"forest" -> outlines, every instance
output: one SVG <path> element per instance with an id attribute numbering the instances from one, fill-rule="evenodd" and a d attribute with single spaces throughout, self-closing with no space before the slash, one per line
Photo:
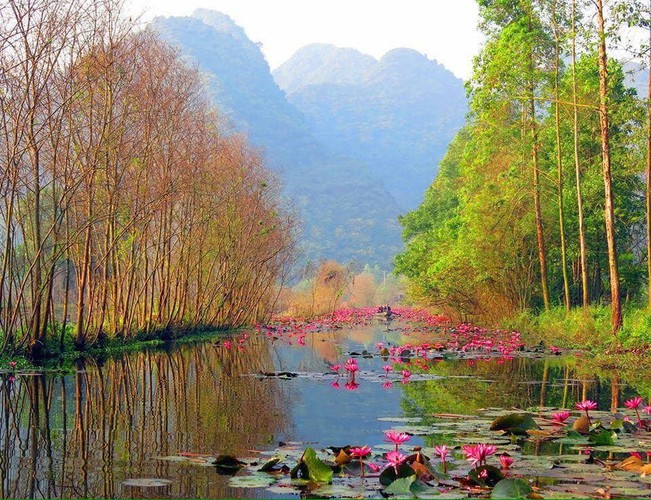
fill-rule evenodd
<path id="1" fill-rule="evenodd" d="M 496 322 L 519 316 L 524 311 L 549 318 L 596 322 L 616 336 L 628 322 L 648 330 L 649 318 L 643 312 L 651 302 L 649 292 L 651 228 L 651 138 L 649 96 L 639 96 L 629 84 L 622 60 L 639 62 L 649 71 L 650 5 L 632 1 L 531 0 L 480 0 L 480 26 L 486 42 L 474 64 L 473 78 L 466 84 L 471 107 L 465 126 L 454 139 L 420 207 L 401 218 L 406 248 L 396 259 L 397 270 L 409 277 L 411 297 L 460 317 Z"/>
<path id="2" fill-rule="evenodd" d="M 234 327 L 268 317 L 293 259 L 295 217 L 280 197 L 278 182 L 266 167 L 262 156 L 211 106 L 201 75 L 151 30 L 141 29 L 125 15 L 118 0 L 11 0 L 0 3 L 0 188 L 2 192 L 0 244 L 0 353 L 29 352 L 34 358 L 69 345 L 81 349 L 113 340 L 118 342 L 169 335 L 196 328 Z"/>

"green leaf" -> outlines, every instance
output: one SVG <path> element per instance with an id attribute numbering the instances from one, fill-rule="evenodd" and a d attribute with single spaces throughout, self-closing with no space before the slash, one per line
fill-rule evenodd
<path id="1" fill-rule="evenodd" d="M 507 433 L 519 435 L 526 435 L 526 430 L 539 429 L 539 427 L 529 413 L 512 413 L 507 415 L 498 417 L 491 423 L 490 430 L 494 431 L 501 430 Z"/>
<path id="2" fill-rule="evenodd" d="M 492 487 L 504 478 L 500 470 L 493 466 L 489 465 L 484 465 L 470 470 L 468 476 L 473 482 L 481 486 Z M 485 474 L 485 478 L 481 476 Z"/>
<path id="3" fill-rule="evenodd" d="M 400 497 L 406 497 L 411 498 L 415 496 L 411 489 L 412 484 L 416 481 L 416 475 L 412 475 L 407 477 L 399 478 L 394 481 L 386 488 L 385 487 L 384 493 L 394 495 Z"/>
<path id="4" fill-rule="evenodd" d="M 611 446 L 615 444 L 615 439 L 617 438 L 617 434 L 614 431 L 601 428 L 590 433 L 589 438 L 589 442 L 595 445 L 600 446 Z"/>
<path id="5" fill-rule="evenodd" d="M 506 499 L 521 499 L 525 498 L 533 491 L 529 484 L 522 480 L 518 479 L 501 479 L 495 486 L 491 494 L 491 498 Z"/>
<path id="6" fill-rule="evenodd" d="M 263 472 L 267 472 L 273 470 L 274 466 L 278 464 L 278 463 L 284 458 L 280 456 L 275 456 L 262 465 L 259 471 Z"/>
<path id="7" fill-rule="evenodd" d="M 380 475 L 380 483 L 385 486 L 389 485 L 399 478 L 405 478 L 414 475 L 414 471 L 411 466 L 403 462 L 398 468 L 398 475 L 392 466 L 386 468 Z"/>
<path id="8" fill-rule="evenodd" d="M 333 471 L 330 467 L 317 457 L 315 450 L 312 448 L 306 448 L 302 458 L 303 463 L 307 466 L 309 478 L 314 481 L 320 483 L 328 483 L 332 482 Z"/>

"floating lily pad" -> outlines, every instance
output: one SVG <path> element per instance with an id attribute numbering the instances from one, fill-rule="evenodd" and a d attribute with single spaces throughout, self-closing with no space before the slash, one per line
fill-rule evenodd
<path id="1" fill-rule="evenodd" d="M 507 415 L 497 417 L 490 425 L 490 431 L 496 431 L 500 430 L 509 434 L 526 435 L 528 430 L 535 430 L 540 428 L 529 413 L 512 413 Z"/>
<path id="2" fill-rule="evenodd" d="M 233 487 L 246 488 L 265 488 L 276 482 L 276 478 L 268 474 L 261 473 L 263 474 L 243 475 L 239 475 L 229 478 L 229 485 Z"/>
<path id="3" fill-rule="evenodd" d="M 508 478 L 501 480 L 495 485 L 491 494 L 491 498 L 502 499 L 521 499 L 525 498 L 533 491 L 530 485 L 521 479 L 514 479 Z"/>

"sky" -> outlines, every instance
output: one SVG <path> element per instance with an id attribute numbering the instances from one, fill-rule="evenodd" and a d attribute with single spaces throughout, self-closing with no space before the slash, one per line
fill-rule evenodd
<path id="1" fill-rule="evenodd" d="M 259 42 L 270 66 L 273 70 L 291 57 L 297 49 L 311 43 L 328 43 L 341 47 L 351 47 L 378 58 L 393 48 L 403 47 L 412 48 L 439 62 L 460 78 L 468 79 L 471 74 L 473 57 L 480 51 L 482 35 L 477 31 L 478 9 L 476 0 L 127 0 L 129 15 L 136 16 L 142 14 L 142 20 L 146 21 L 156 16 L 188 16 L 197 8 L 208 8 L 228 15 L 243 28 L 252 41 Z"/>

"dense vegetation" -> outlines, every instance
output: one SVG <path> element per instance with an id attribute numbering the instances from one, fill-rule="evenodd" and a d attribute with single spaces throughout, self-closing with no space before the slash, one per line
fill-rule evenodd
<path id="1" fill-rule="evenodd" d="M 123 19 L 117 2 L 78 0 L 11 0 L 0 5 L 0 187 L 2 191 L 0 253 L 0 352 L 27 350 L 38 356 L 47 346 L 72 340 L 79 349 L 112 338 L 123 340 L 142 334 L 201 326 L 219 327 L 236 326 L 267 316 L 278 293 L 276 285 L 285 276 L 292 253 L 293 223 L 279 205 L 278 190 L 260 158 L 241 136 L 225 133 L 222 118 L 210 107 L 198 72 L 182 63 L 180 56 L 149 31 L 137 31 Z"/>
<path id="2" fill-rule="evenodd" d="M 397 269 L 410 278 L 412 295 L 421 300 L 443 306 L 454 313 L 497 321 L 526 310 L 543 311 L 610 304 L 610 331 L 617 333 L 622 325 L 622 304 L 646 303 L 648 257 L 644 201 L 650 194 L 645 184 L 648 146 L 648 104 L 626 86 L 621 65 L 607 53 L 623 25 L 648 25 L 648 12 L 634 2 L 582 2 L 578 0 L 479 0 L 481 23 L 487 42 L 475 62 L 473 79 L 467 84 L 472 109 L 465 127 L 455 138 L 421 206 L 401 219 L 408 248 L 397 258 Z M 633 49 L 642 54 L 648 47 L 641 44 Z"/>

